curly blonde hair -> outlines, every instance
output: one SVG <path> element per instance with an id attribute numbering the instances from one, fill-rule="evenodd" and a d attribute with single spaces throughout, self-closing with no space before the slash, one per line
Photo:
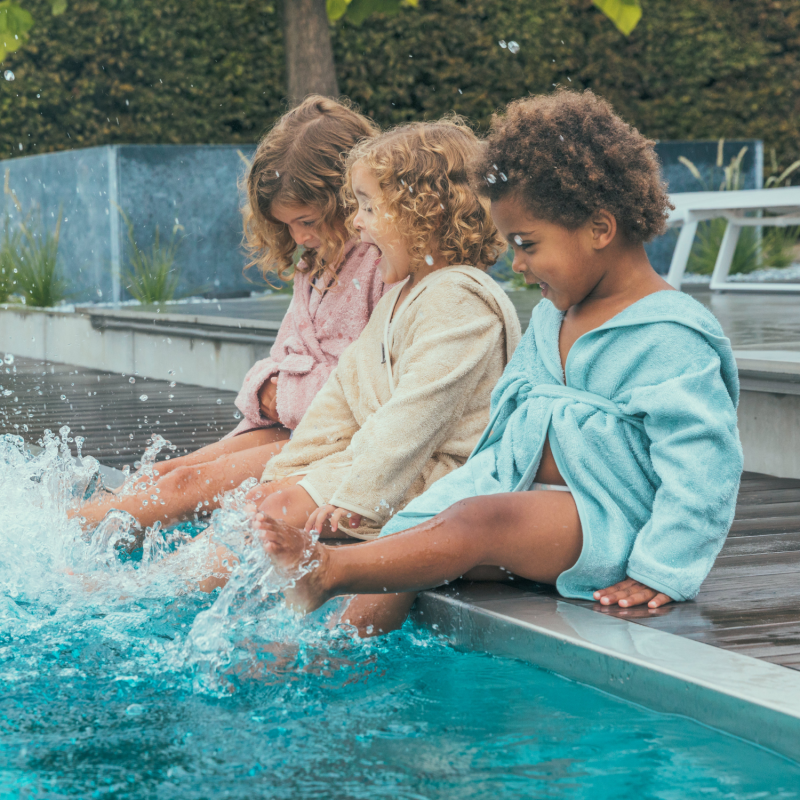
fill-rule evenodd
<path id="1" fill-rule="evenodd" d="M 285 281 L 290 279 L 295 269 L 308 273 L 312 281 L 326 274 L 334 280 L 350 236 L 345 225 L 345 211 L 340 200 L 346 156 L 358 141 L 376 136 L 379 130 L 370 120 L 355 111 L 350 105 L 317 95 L 312 95 L 282 117 L 260 141 L 244 179 L 242 189 L 248 200 L 242 210 L 244 225 L 244 242 L 251 259 L 248 267 L 256 266 L 266 279 L 272 274 Z M 275 199 L 286 205 L 308 205 L 320 212 L 319 231 L 323 246 L 317 250 L 307 249 L 300 264 L 295 268 L 294 259 L 297 247 L 287 226 L 272 215 L 271 208 Z"/>
<path id="2" fill-rule="evenodd" d="M 381 209 L 392 221 L 392 226 L 401 231 L 409 251 L 412 272 L 421 266 L 433 248 L 451 265 L 466 264 L 487 270 L 506 248 L 489 215 L 488 203 L 476 194 L 469 182 L 469 165 L 479 152 L 479 141 L 471 129 L 457 116 L 435 122 L 422 122 L 403 125 L 369 140 L 363 140 L 351 150 L 346 163 L 345 183 L 342 194 L 349 212 L 347 223 L 351 229 L 358 207 L 352 190 L 352 171 L 355 164 L 363 165 L 375 175 L 381 190 Z"/>

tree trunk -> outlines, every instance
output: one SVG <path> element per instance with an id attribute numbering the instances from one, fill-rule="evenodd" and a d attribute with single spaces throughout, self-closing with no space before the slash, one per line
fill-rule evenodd
<path id="1" fill-rule="evenodd" d="M 289 97 L 291 105 L 296 105 L 308 95 L 314 93 L 334 97 L 339 95 L 325 0 L 284 0 L 284 33 Z"/>

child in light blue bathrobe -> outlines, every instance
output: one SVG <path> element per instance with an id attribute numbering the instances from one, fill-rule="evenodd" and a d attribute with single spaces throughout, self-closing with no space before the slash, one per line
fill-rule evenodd
<path id="1" fill-rule="evenodd" d="M 714 562 L 732 522 L 743 462 L 737 429 L 738 376 L 730 345 L 713 315 L 690 297 L 674 290 L 651 268 L 642 243 L 664 231 L 668 202 L 652 144 L 591 93 L 562 92 L 513 102 L 494 122 L 474 180 L 491 202 L 493 220 L 514 249 L 514 270 L 541 287 L 543 297 L 520 344 L 493 393 L 486 431 L 466 465 L 444 477 L 390 520 L 377 541 L 333 549 L 309 542 L 309 534 L 260 515 L 255 523 L 272 558 L 287 567 L 312 558 L 320 564 L 290 592 L 294 604 L 310 610 L 334 595 L 357 594 L 345 617 L 365 634 L 388 630 L 401 624 L 417 591 L 463 576 L 479 580 L 509 573 L 556 586 L 560 594 L 628 607 L 646 603 L 650 608 L 693 598 Z"/>

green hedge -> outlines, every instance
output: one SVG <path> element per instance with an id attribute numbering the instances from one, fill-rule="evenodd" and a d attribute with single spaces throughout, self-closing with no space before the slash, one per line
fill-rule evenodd
<path id="1" fill-rule="evenodd" d="M 586 0 L 421 0 L 419 9 L 407 9 L 394 18 L 373 17 L 360 27 L 344 22 L 333 28 L 340 89 L 383 125 L 456 111 L 485 126 L 493 110 L 519 95 L 550 90 L 554 84 L 591 88 L 608 98 L 622 114 L 650 136 L 664 139 L 763 138 L 767 148 L 775 147 L 783 166 L 800 157 L 800 0 L 647 0 L 639 26 L 627 40 Z M 71 0 L 66 14 L 52 18 L 46 0 L 28 0 L 37 22 L 28 45 L 3 62 L 17 74 L 15 82 L 0 81 L 0 157 L 107 143 L 252 143 L 285 107 L 280 3 L 226 0 Z M 517 55 L 497 45 L 500 39 L 519 42 Z"/>

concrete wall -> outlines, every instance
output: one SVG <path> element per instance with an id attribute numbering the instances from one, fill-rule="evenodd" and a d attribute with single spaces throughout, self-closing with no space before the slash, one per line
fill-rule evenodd
<path id="1" fill-rule="evenodd" d="M 89 315 L 45 310 L 21 310 L 0 308 L 0 352 L 89 368 L 178 382 L 205 387 L 238 391 L 245 375 L 254 362 L 269 355 L 269 345 L 215 340 L 213 333 L 204 331 L 195 336 L 144 333 L 133 330 L 96 330 Z"/>
<path id="2" fill-rule="evenodd" d="M 249 158 L 253 149 L 222 145 L 176 146 L 172 145 L 100 147 L 20 158 L 2 162 L 0 168 L 8 172 L 10 188 L 17 194 L 25 211 L 41 207 L 44 222 L 53 228 L 60 213 L 63 217 L 59 252 L 63 269 L 72 285 L 76 301 L 113 300 L 118 289 L 116 276 L 123 274 L 121 298 L 125 298 L 124 276 L 129 248 L 127 227 L 117 211 L 120 207 L 133 224 L 135 239 L 141 250 L 150 250 L 158 226 L 162 243 L 167 244 L 176 225 L 182 226 L 175 264 L 181 275 L 179 293 L 197 293 L 201 288 L 215 296 L 248 292 L 264 284 L 253 283 L 242 274 L 246 259 L 241 248 L 242 229 L 237 181 L 246 169 L 240 153 Z M 9 197 L 2 196 L 3 212 L 17 216 Z"/>
<path id="3" fill-rule="evenodd" d="M 739 428 L 744 454 L 744 470 L 763 473 L 779 477 L 800 479 L 800 394 L 777 393 L 760 391 L 742 391 L 738 411 Z"/>

